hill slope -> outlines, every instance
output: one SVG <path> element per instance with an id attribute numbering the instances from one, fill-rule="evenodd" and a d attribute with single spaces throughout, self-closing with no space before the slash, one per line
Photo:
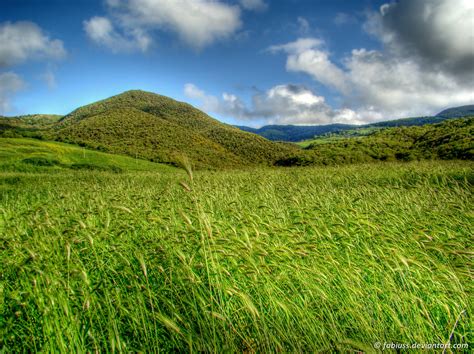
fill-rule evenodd
<path id="1" fill-rule="evenodd" d="M 467 105 L 463 106 L 446 109 L 436 115 L 439 117 L 446 117 L 444 118 L 451 117 L 461 117 L 470 116 L 474 115 L 474 105 Z"/>
<path id="2" fill-rule="evenodd" d="M 22 136 L 33 137 L 39 137 L 41 131 L 47 130 L 54 126 L 63 116 L 58 115 L 38 114 L 32 114 L 34 115 L 29 115 L 10 117 L 6 117 L 0 116 L 0 137 L 18 137 Z"/>
<path id="3" fill-rule="evenodd" d="M 187 156 L 196 167 L 233 167 L 260 164 L 271 164 L 297 149 L 293 146 L 271 142 L 259 136 L 245 132 L 216 120 L 188 104 L 176 101 L 167 97 L 143 91 L 128 91 L 122 94 L 80 108 L 63 117 L 49 137 L 66 142 L 70 142 L 109 152 L 144 158 L 159 162 L 178 164 L 183 155 Z"/>
<path id="4" fill-rule="evenodd" d="M 118 172 L 123 171 L 167 171 L 176 170 L 172 167 L 143 160 L 134 159 L 126 156 L 114 155 L 86 149 L 79 147 L 56 142 L 47 142 L 34 139 L 20 138 L 2 138 L 0 141 L 0 171 L 38 172 L 42 171 L 63 170 L 67 169 L 72 170 L 93 170 Z"/>
<path id="5" fill-rule="evenodd" d="M 269 125 L 258 128 L 254 128 L 243 126 L 237 126 L 239 129 L 257 134 L 273 141 L 278 141 L 297 142 L 308 139 L 321 135 L 333 132 L 337 132 L 349 129 L 353 129 L 358 127 L 354 125 L 338 124 L 329 124 L 331 125 L 311 126 L 279 125 Z"/>
<path id="6" fill-rule="evenodd" d="M 318 139 L 306 148 L 306 150 L 277 162 L 277 165 L 287 166 L 298 165 L 327 164 L 352 163 L 376 161 L 432 159 L 457 159 L 474 160 L 474 117 L 444 121 L 443 123 L 420 126 L 389 128 L 375 131 L 368 135 L 349 138 L 337 138 L 331 137 Z"/>

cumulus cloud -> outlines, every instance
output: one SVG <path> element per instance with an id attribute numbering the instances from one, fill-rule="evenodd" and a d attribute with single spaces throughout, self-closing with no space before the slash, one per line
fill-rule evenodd
<path id="1" fill-rule="evenodd" d="M 383 53 L 361 49 L 353 51 L 351 57 L 347 59 L 346 66 L 347 70 L 346 74 L 353 89 L 353 93 L 345 98 L 354 104 L 364 107 L 372 107 L 386 114 L 387 118 L 431 114 L 449 106 L 468 104 L 474 102 L 474 91 L 471 83 L 464 84 L 448 72 L 433 70 L 414 60 L 392 57 L 388 57 Z"/>
<path id="2" fill-rule="evenodd" d="M 13 94 L 19 91 L 25 87 L 24 81 L 16 74 L 12 72 L 6 72 L 0 74 L 0 114 L 4 114 L 11 110 L 11 105 L 10 101 Z"/>
<path id="3" fill-rule="evenodd" d="M 376 119 L 386 119 L 435 113 L 449 106 L 474 103 L 474 23 L 473 2 L 461 0 L 401 0 L 395 3 L 383 5 L 378 13 L 370 13 L 364 28 L 379 39 L 383 45 L 383 50 L 354 49 L 341 65 L 334 62 L 320 38 L 302 38 L 292 42 L 270 47 L 269 51 L 275 53 L 280 51 L 286 53 L 287 57 L 286 67 L 288 71 L 304 72 L 323 85 L 337 89 L 343 101 L 343 107 L 350 107 L 352 113 L 345 114 L 346 118 L 366 122 Z"/>
<path id="4" fill-rule="evenodd" d="M 439 70 L 450 71 L 456 75 L 468 73 L 472 76 L 474 72 L 474 2 L 470 0 L 402 0 L 397 2 L 383 5 L 378 13 L 371 14 L 365 26 L 366 30 L 379 38 L 385 45 L 387 50 L 400 57 L 415 57 L 427 65 L 435 66 Z"/>
<path id="5" fill-rule="evenodd" d="M 96 42 L 116 51 L 138 49 L 144 51 L 151 45 L 153 33 L 157 31 L 166 31 L 177 34 L 183 41 L 192 47 L 200 49 L 213 43 L 231 37 L 241 26 L 241 8 L 236 5 L 231 5 L 218 0 L 107 0 L 108 13 L 106 17 L 94 17 L 84 22 L 84 28 L 88 36 Z M 247 0 L 241 5 L 256 10 L 265 5 L 263 1 Z"/>
<path id="6" fill-rule="evenodd" d="M 262 119 L 268 124 L 323 124 L 340 123 L 361 124 L 369 120 L 380 120 L 380 114 L 368 110 L 362 113 L 353 111 L 349 109 L 333 109 L 326 102 L 324 96 L 319 96 L 305 86 L 288 84 L 275 86 L 264 92 L 260 92 L 253 95 L 251 104 L 247 105 L 238 96 L 228 93 L 223 93 L 221 98 L 206 93 L 193 84 L 186 84 L 184 91 L 187 97 L 198 102 L 201 109 L 211 113 L 215 113 L 247 122 L 256 119 Z"/>
<path id="7" fill-rule="evenodd" d="M 139 29 L 128 30 L 126 35 L 120 34 L 114 27 L 111 21 L 105 17 L 93 17 L 83 23 L 85 31 L 89 37 L 91 39 L 97 43 L 109 48 L 113 52 L 133 51 L 136 50 L 146 51 L 151 43 L 151 38 L 145 33 Z"/>
<path id="8" fill-rule="evenodd" d="M 331 62 L 329 58 L 329 53 L 323 49 L 324 41 L 314 38 L 303 38 L 287 44 L 271 46 L 269 50 L 274 53 L 280 51 L 282 51 L 288 54 L 286 65 L 286 69 L 289 71 L 308 73 L 316 80 L 328 86 L 333 87 L 343 92 L 347 92 L 348 88 L 345 76 L 342 70 Z"/>
<path id="9" fill-rule="evenodd" d="M 267 9 L 268 7 L 264 0 L 240 0 L 240 3 L 244 9 L 249 10 L 259 11 L 263 11 Z"/>
<path id="10" fill-rule="evenodd" d="M 184 88 L 184 92 L 187 97 L 199 102 L 202 109 L 207 112 L 217 112 L 221 111 L 220 103 L 217 97 L 211 95 L 207 95 L 204 91 L 200 89 L 195 85 L 191 83 L 187 83 Z"/>
<path id="11" fill-rule="evenodd" d="M 33 22 L 21 21 L 16 23 L 8 22 L 0 24 L 0 67 L 12 66 L 23 62 L 30 59 L 60 59 L 66 56 L 66 51 L 61 40 L 53 39 L 46 35 L 42 29 Z"/>

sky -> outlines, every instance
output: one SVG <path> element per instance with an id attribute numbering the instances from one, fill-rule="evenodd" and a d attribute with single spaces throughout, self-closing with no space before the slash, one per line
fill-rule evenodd
<path id="1" fill-rule="evenodd" d="M 336 123 L 362 124 L 405 117 L 432 115 L 446 108 L 474 103 L 474 0 L 350 0 L 0 0 L 0 115 L 10 116 L 35 113 L 66 114 L 80 106 L 133 89 L 150 91 L 190 103 L 223 122 L 257 127 L 268 124 L 318 125 Z"/>

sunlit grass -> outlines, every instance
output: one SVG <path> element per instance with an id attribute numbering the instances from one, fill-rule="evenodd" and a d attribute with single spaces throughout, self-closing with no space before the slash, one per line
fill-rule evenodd
<path id="1" fill-rule="evenodd" d="M 171 171 L 175 169 L 162 164 L 158 164 L 147 161 L 119 155 L 109 154 L 92 150 L 77 146 L 62 143 L 22 138 L 2 138 L 0 141 L 0 171 L 45 172 L 50 173 L 55 170 L 63 171 L 65 169 L 94 169 L 114 171 Z"/>
<path id="2" fill-rule="evenodd" d="M 224 351 L 309 351 L 371 349 L 373 342 L 428 343 L 446 343 L 454 327 L 453 343 L 472 343 L 472 237 L 473 231 L 472 164 L 467 162 L 427 162 L 423 163 L 355 165 L 338 168 L 270 169 L 236 172 L 194 172 L 192 180 L 184 171 L 142 172 L 117 174 L 102 172 L 65 172 L 53 174 L 0 173 L 0 347 L 7 352 L 38 351 Z M 455 327 L 456 319 L 466 310 Z"/>

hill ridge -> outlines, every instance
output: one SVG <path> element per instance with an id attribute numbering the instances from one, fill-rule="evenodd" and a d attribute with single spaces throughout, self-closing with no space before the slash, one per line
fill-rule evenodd
<path id="1" fill-rule="evenodd" d="M 295 151 L 296 147 L 269 141 L 257 135 L 244 132 L 230 125 L 217 121 L 191 105 L 161 95 L 139 90 L 130 90 L 123 93 L 80 107 L 63 117 L 50 136 L 52 139 L 79 144 L 110 152 L 124 154 L 176 165 L 184 154 L 197 166 L 207 168 L 249 166 L 259 164 L 273 165 L 274 162 L 290 152 Z"/>

